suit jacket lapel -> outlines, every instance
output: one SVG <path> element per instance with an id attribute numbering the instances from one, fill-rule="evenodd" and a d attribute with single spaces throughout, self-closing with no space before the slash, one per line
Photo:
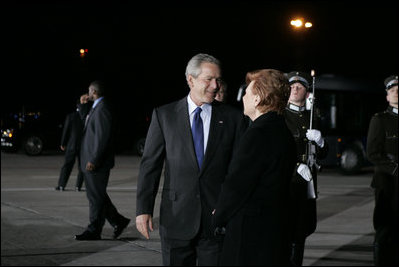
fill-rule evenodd
<path id="1" fill-rule="evenodd" d="M 86 119 L 84 127 L 84 131 L 86 130 L 87 126 L 88 125 L 90 120 L 91 120 L 93 116 L 96 111 L 97 110 L 103 105 L 104 99 L 102 99 L 95 107 L 91 107 Z"/>
<path id="2" fill-rule="evenodd" d="M 188 106 L 187 99 L 186 97 L 181 100 L 178 103 L 176 107 L 176 111 L 177 131 L 182 139 L 182 144 L 188 144 L 184 146 L 188 151 L 187 153 L 189 154 L 191 159 L 193 162 L 194 166 L 198 166 L 194 146 L 191 129 L 190 121 L 188 111 Z"/>
<path id="3" fill-rule="evenodd" d="M 87 116 L 88 116 L 87 121 L 85 121 L 84 130 L 85 131 L 87 126 L 89 123 L 89 122 L 92 118 L 95 112 L 100 109 L 106 100 L 102 99 L 94 108 L 92 107 L 91 107 L 89 112 Z"/>
<path id="4" fill-rule="evenodd" d="M 220 142 L 221 135 L 223 131 L 223 117 L 217 105 L 213 104 L 212 107 L 212 113 L 210 125 L 208 141 L 206 151 L 204 156 L 204 160 L 203 165 L 201 172 L 205 169 L 207 165 L 211 160 Z"/>
<path id="5" fill-rule="evenodd" d="M 86 117 L 84 124 L 84 131 L 85 131 L 89 122 L 92 117 L 95 110 L 95 108 L 91 108 L 89 112 Z"/>

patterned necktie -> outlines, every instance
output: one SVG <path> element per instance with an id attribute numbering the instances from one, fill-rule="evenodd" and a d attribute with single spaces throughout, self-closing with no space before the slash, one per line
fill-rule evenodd
<path id="1" fill-rule="evenodd" d="M 192 126 L 192 132 L 194 144 L 195 151 L 199 168 L 201 169 L 204 156 L 204 140 L 203 123 L 200 114 L 203 110 L 199 107 L 198 106 L 194 112 L 194 116 Z"/>

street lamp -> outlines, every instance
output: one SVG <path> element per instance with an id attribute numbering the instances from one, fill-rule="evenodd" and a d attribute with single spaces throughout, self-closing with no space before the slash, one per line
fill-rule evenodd
<path id="1" fill-rule="evenodd" d="M 80 56 L 81 58 L 86 57 L 84 56 L 88 53 L 88 49 L 80 49 L 79 52 L 80 52 Z"/>
<path id="2" fill-rule="evenodd" d="M 312 23 L 308 21 L 304 23 L 304 19 L 300 18 L 296 19 L 290 21 L 291 26 L 292 26 L 296 29 L 301 29 L 303 27 L 307 28 L 311 28 L 313 25 Z"/>
<path id="3" fill-rule="evenodd" d="M 303 23 L 304 22 L 300 19 L 295 19 L 297 20 L 291 20 L 290 24 L 294 27 L 298 28 L 302 27 Z"/>
<path id="4" fill-rule="evenodd" d="M 308 62 L 313 62 L 312 57 L 313 59 L 313 53 L 310 53 L 311 49 L 312 41 L 314 41 L 310 39 L 312 36 L 312 31 L 313 23 L 306 18 L 300 16 L 291 18 L 290 23 L 292 38 L 290 41 L 294 60 L 295 62 L 295 68 L 300 69 L 305 69 L 305 66 L 309 64 Z"/>

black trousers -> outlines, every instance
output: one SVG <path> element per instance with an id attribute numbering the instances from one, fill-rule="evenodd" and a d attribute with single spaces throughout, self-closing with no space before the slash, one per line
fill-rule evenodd
<path id="1" fill-rule="evenodd" d="M 83 174 L 81 170 L 80 162 L 79 157 L 80 159 L 80 155 L 79 151 L 75 150 L 66 150 L 65 155 L 65 159 L 64 164 L 61 169 L 58 184 L 58 186 L 66 187 L 68 181 L 74 165 L 76 157 L 78 158 L 78 173 L 75 187 L 81 188 L 84 180 L 84 178 Z"/>
<path id="2" fill-rule="evenodd" d="M 292 208 L 291 215 L 293 226 L 293 232 L 292 243 L 304 243 L 306 238 L 314 232 L 316 228 L 317 224 L 317 210 L 316 199 L 308 199 L 303 197 L 304 194 L 306 197 L 307 187 L 304 187 L 302 191 L 306 192 L 301 195 L 294 195 L 292 202 Z"/>
<path id="3" fill-rule="evenodd" d="M 290 259 L 293 266 L 302 266 L 304 253 L 305 243 L 306 238 L 316 230 L 317 222 L 316 199 L 309 199 L 299 198 L 295 200 L 293 207 L 293 222 L 294 226 L 292 239 L 291 240 L 292 244 L 291 253 Z"/>
<path id="4" fill-rule="evenodd" d="M 397 266 L 399 263 L 399 237 L 398 228 L 397 211 L 392 206 L 392 193 L 385 189 L 379 188 L 375 190 L 375 205 L 373 217 L 373 223 L 376 233 L 375 232 L 374 249 L 374 260 L 376 266 Z M 397 191 L 397 188 L 393 189 Z"/>
<path id="5" fill-rule="evenodd" d="M 84 175 L 86 187 L 86 194 L 89 201 L 89 215 L 90 223 L 87 228 L 88 231 L 98 234 L 101 234 L 105 221 L 106 220 L 114 227 L 120 224 L 126 218 L 120 214 L 118 212 L 116 208 L 113 204 L 106 191 L 110 173 L 110 169 L 105 171 L 97 171 L 91 172 L 85 171 Z"/>
<path id="6" fill-rule="evenodd" d="M 218 266 L 223 244 L 223 239 L 219 237 L 220 238 L 209 238 L 205 237 L 201 232 L 194 239 L 188 240 L 184 240 L 170 239 L 166 238 L 161 235 L 162 253 L 163 266 Z"/>

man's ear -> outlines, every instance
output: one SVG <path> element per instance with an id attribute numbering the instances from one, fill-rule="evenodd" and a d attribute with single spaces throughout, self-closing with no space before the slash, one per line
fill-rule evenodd
<path id="1" fill-rule="evenodd" d="M 187 81 L 190 88 L 192 88 L 194 85 L 194 79 L 195 79 L 192 75 L 188 75 Z"/>

